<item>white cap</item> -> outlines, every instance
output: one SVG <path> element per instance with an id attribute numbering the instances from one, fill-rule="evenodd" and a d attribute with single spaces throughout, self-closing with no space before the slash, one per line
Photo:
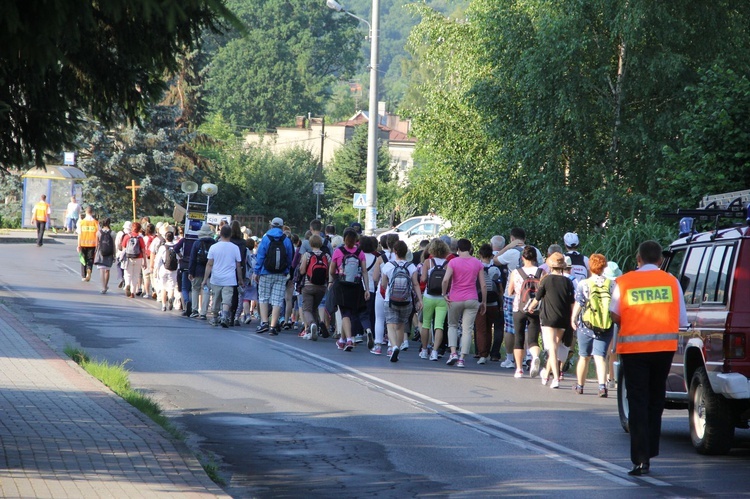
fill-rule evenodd
<path id="1" fill-rule="evenodd" d="M 579 245 L 579 238 L 577 234 L 572 232 L 569 232 L 564 235 L 564 242 L 567 247 L 575 247 Z"/>
<path id="2" fill-rule="evenodd" d="M 281 228 L 284 224 L 283 220 L 279 217 L 274 217 L 276 218 L 272 219 L 271 224 L 272 227 L 277 227 Z"/>
<path id="3" fill-rule="evenodd" d="M 130 231 L 132 228 L 132 222 L 130 221 L 125 221 L 123 225 L 123 231 Z"/>

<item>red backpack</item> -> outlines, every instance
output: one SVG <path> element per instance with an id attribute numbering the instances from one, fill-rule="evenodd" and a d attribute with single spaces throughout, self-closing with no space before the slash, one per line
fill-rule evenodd
<path id="1" fill-rule="evenodd" d="M 323 285 L 328 282 L 329 263 L 327 254 L 323 253 L 319 255 L 309 251 L 309 258 L 306 270 L 307 281 L 315 285 Z"/>

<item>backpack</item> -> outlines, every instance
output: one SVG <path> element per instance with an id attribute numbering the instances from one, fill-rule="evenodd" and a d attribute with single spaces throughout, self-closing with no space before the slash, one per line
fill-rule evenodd
<path id="1" fill-rule="evenodd" d="M 139 234 L 139 236 L 133 237 L 131 236 L 128 241 L 126 246 L 125 253 L 127 258 L 138 258 L 142 257 L 140 242 L 142 238 Z"/>
<path id="2" fill-rule="evenodd" d="M 326 284 L 328 279 L 329 263 L 327 254 L 323 253 L 319 255 L 309 251 L 309 257 L 305 274 L 308 282 L 314 285 L 322 285 Z"/>
<path id="3" fill-rule="evenodd" d="M 100 231 L 99 246 L 99 251 L 100 255 L 104 257 L 108 257 L 114 255 L 114 242 L 110 231 Z"/>
<path id="4" fill-rule="evenodd" d="M 490 277 L 490 269 L 494 265 L 485 265 L 484 270 L 485 283 L 486 289 L 487 303 L 497 303 L 500 301 L 500 297 L 502 293 L 499 281 L 499 273 L 498 276 L 498 280 L 495 280 Z M 481 298 L 481 290 L 478 290 L 480 300 Z"/>
<path id="5" fill-rule="evenodd" d="M 353 283 L 359 282 L 361 279 L 361 266 L 359 256 L 362 251 L 358 248 L 353 252 L 349 253 L 343 246 L 339 248 L 344 255 L 339 272 L 341 279 L 346 282 Z"/>
<path id="6" fill-rule="evenodd" d="M 521 310 L 525 311 L 530 303 L 535 298 L 543 271 L 541 268 L 537 268 L 536 273 L 532 276 L 527 275 L 521 267 L 517 269 L 523 280 L 520 291 L 520 302 L 519 302 Z M 528 315 L 537 316 L 539 313 L 539 306 L 533 312 Z"/>
<path id="7" fill-rule="evenodd" d="M 409 262 L 404 262 L 402 266 L 393 261 L 394 268 L 389 277 L 388 288 L 388 302 L 389 306 L 403 306 L 411 304 L 412 300 L 412 279 L 408 269 Z"/>
<path id="8" fill-rule="evenodd" d="M 331 253 L 330 238 L 327 234 L 326 236 L 324 236 L 321 248 L 321 251 L 331 257 Z"/>
<path id="9" fill-rule="evenodd" d="M 283 234 L 276 238 L 268 236 L 270 242 L 267 249 L 264 262 L 265 269 L 270 273 L 283 273 L 287 268 L 287 260 L 286 249 L 284 242 L 287 235 Z"/>
<path id="10" fill-rule="evenodd" d="M 612 321 L 609 310 L 611 299 L 610 287 L 612 282 L 608 279 L 605 279 L 601 286 L 597 285 L 594 278 L 588 279 L 590 295 L 583 314 L 582 319 L 583 325 L 597 334 L 601 334 L 610 330 L 612 326 Z"/>
<path id="11" fill-rule="evenodd" d="M 209 249 L 207 246 L 206 241 L 201 241 L 196 253 L 196 257 L 195 260 L 197 265 L 202 266 L 206 266 L 208 262 L 208 253 Z"/>
<path id="12" fill-rule="evenodd" d="M 165 269 L 169 271 L 173 271 L 177 270 L 178 266 L 178 257 L 173 245 L 167 244 L 165 247 L 164 265 Z"/>
<path id="13" fill-rule="evenodd" d="M 246 279 L 251 279 L 253 275 L 256 262 L 256 255 L 252 253 L 247 247 L 245 250 L 245 275 L 244 275 Z"/>
<path id="14" fill-rule="evenodd" d="M 442 285 L 446 272 L 446 268 L 447 262 L 445 262 L 441 265 L 437 265 L 433 259 L 433 265 L 427 281 L 427 293 L 433 296 L 442 296 L 443 292 L 442 289 Z"/>
<path id="15" fill-rule="evenodd" d="M 577 285 L 579 282 L 588 278 L 588 270 L 585 264 L 585 260 L 583 255 L 579 253 L 570 252 L 565 255 L 569 256 L 572 264 L 570 273 L 574 278 L 574 283 Z"/>

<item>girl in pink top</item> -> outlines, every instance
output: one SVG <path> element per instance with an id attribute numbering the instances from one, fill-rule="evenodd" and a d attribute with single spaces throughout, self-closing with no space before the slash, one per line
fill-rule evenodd
<path id="1" fill-rule="evenodd" d="M 486 290 L 482 263 L 471 255 L 471 242 L 466 239 L 459 239 L 458 244 L 458 257 L 450 260 L 443 282 L 443 293 L 448 304 L 448 340 L 451 353 L 447 363 L 461 368 L 465 367 L 464 357 L 470 350 L 472 342 L 472 329 L 477 313 L 481 310 L 483 314 L 486 301 Z M 459 318 L 462 320 L 463 328 L 460 359 L 457 351 Z M 477 280 L 482 294 L 482 301 L 480 305 L 477 294 Z"/>

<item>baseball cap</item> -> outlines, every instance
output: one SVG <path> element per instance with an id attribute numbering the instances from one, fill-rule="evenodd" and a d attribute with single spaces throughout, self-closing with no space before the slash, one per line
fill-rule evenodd
<path id="1" fill-rule="evenodd" d="M 282 227 L 284 224 L 283 220 L 279 217 L 276 217 L 272 219 L 271 224 L 272 227 Z"/>
<path id="2" fill-rule="evenodd" d="M 123 225 L 123 230 L 126 231 L 130 231 L 132 228 L 132 222 L 130 221 L 125 221 Z"/>
<path id="3" fill-rule="evenodd" d="M 577 234 L 573 232 L 569 232 L 564 235 L 564 242 L 567 247 L 574 247 L 578 246 L 579 242 L 579 238 Z"/>

